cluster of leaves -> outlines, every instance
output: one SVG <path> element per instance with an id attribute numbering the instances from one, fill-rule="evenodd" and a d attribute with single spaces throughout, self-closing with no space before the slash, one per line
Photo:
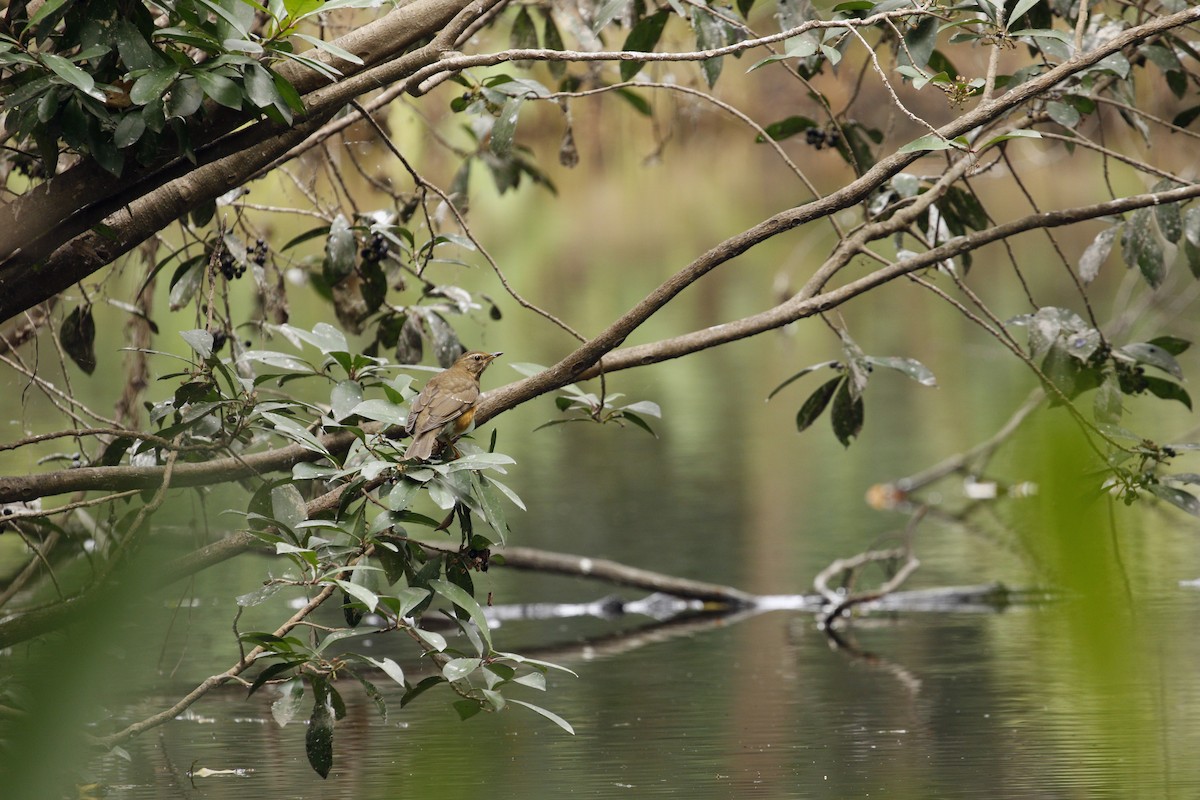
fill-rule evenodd
<path id="1" fill-rule="evenodd" d="M 1200 445 L 1188 444 L 1157 445 L 1120 426 L 1126 397 L 1149 394 L 1163 400 L 1177 401 L 1192 410 L 1192 400 L 1182 384 L 1184 374 L 1176 357 L 1188 349 L 1192 343 L 1170 335 L 1114 347 L 1100 332 L 1071 310 L 1046 306 L 1035 313 L 1012 319 L 1008 325 L 1027 328 L 1030 356 L 1056 391 L 1051 402 L 1071 401 L 1087 391 L 1094 391 L 1093 416 L 1098 429 L 1111 441 L 1121 445 L 1111 448 L 1107 465 L 1110 475 L 1105 484 L 1129 504 L 1144 490 L 1192 514 L 1200 516 L 1200 500 L 1179 486 L 1200 483 L 1200 476 L 1191 473 L 1165 474 L 1161 471 L 1179 452 L 1200 449 Z M 1147 367 L 1166 376 L 1147 374 Z"/>
<path id="2" fill-rule="evenodd" d="M 802 432 L 811 426 L 832 402 L 831 421 L 834 434 L 844 447 L 849 447 L 851 440 L 859 436 L 865 421 L 865 407 L 863 396 L 869 380 L 876 367 L 897 371 L 924 386 L 935 387 L 937 383 L 934 374 L 919 361 L 910 358 L 869 356 L 842 330 L 843 359 L 839 361 L 826 361 L 806 367 L 783 381 L 768 396 L 768 401 L 790 384 L 811 373 L 825 369 L 831 369 L 838 373 L 815 390 L 801 406 L 797 413 L 796 422 L 797 429 Z"/>
<path id="3" fill-rule="evenodd" d="M 605 393 L 601 395 L 586 392 L 575 384 L 568 384 L 561 389 L 561 394 L 555 397 L 556 408 L 566 416 L 540 425 L 537 429 L 574 422 L 588 422 L 602 424 L 614 423 L 621 427 L 627 422 L 658 438 L 646 417 L 662 418 L 661 407 L 652 401 L 639 401 L 623 404 L 617 403 L 625 397 L 622 393 Z M 546 367 L 529 363 L 517 363 L 512 365 L 519 373 L 530 376 L 544 371 Z"/>
<path id="4" fill-rule="evenodd" d="M 301 31 L 313 15 L 338 8 L 378 6 L 383 0 L 274 0 L 263 5 L 236 0 L 177 0 L 148 4 L 126 0 L 84 3 L 76 0 L 49 0 L 43 3 L 11 2 L 0 37 L 0 62 L 7 137 L 35 146 L 41 166 L 38 177 L 53 176 L 58 167 L 61 142 L 73 153 L 90 156 L 108 171 L 119 176 L 131 156 L 140 163 L 151 163 L 165 151 L 190 153 L 189 123 L 196 117 L 211 117 L 221 108 L 254 112 L 282 124 L 290 124 L 294 114 L 304 111 L 301 97 L 274 66 L 290 60 L 336 80 L 340 72 L 296 48 L 303 42 L 350 62 L 361 63 L 356 56 Z"/>
<path id="5" fill-rule="evenodd" d="M 1184 260 L 1194 278 L 1200 279 L 1200 208 L 1192 207 L 1184 211 L 1180 203 L 1164 203 L 1133 212 L 1127 220 L 1116 220 L 1097 234 L 1080 259 L 1079 268 L 1081 279 L 1088 283 L 1096 278 L 1101 268 L 1107 261 L 1116 243 L 1120 242 L 1122 259 L 1129 268 L 1136 269 L 1151 288 L 1156 288 L 1162 284 L 1175 260 Z M 1175 188 L 1179 185 L 1165 179 L 1154 186 L 1152 191 L 1159 192 Z"/>
<path id="6" fill-rule="evenodd" d="M 237 600 L 241 607 L 253 606 L 289 586 L 315 592 L 327 589 L 342 595 L 347 626 L 325 634 L 318 642 L 260 632 L 243 634 L 242 642 L 264 649 L 257 659 L 270 662 L 251 685 L 251 693 L 269 681 L 285 683 L 272 711 L 281 725 L 296 717 L 308 688 L 313 702 L 306 742 L 310 764 L 324 777 L 332 764 L 333 728 L 345 711 L 335 678 L 355 678 L 384 715 L 388 712 L 382 694 L 361 670 L 379 670 L 404 688 L 403 704 L 438 684 L 448 684 L 458 696 L 455 707 L 463 719 L 482 710 L 500 711 L 510 703 L 531 708 L 570 732 L 570 725 L 546 709 L 502 694 L 509 685 L 545 690 L 544 672 L 553 665 L 494 649 L 484 610 L 475 599 L 473 574 L 500 560 L 490 552 L 507 534 L 504 499 L 524 507 L 515 493 L 496 478 L 513 460 L 495 451 L 461 441 L 444 460 L 418 464 L 402 462 L 402 449 L 392 437 L 404 424 L 413 379 L 381 359 L 353 352 L 341 331 L 323 322 L 310 331 L 283 324 L 273 330 L 298 346 L 311 346 L 321 354 L 319 365 L 286 351 L 250 350 L 223 358 L 214 351 L 212 334 L 201 329 L 183 333 L 196 358 L 188 371 L 163 378 L 183 381 L 172 397 L 150 409 L 161 440 L 114 444 L 104 456 L 107 464 L 128 456 L 133 464 L 162 459 L 161 439 L 171 439 L 184 448 L 183 457 L 200 456 L 203 444 L 236 451 L 281 439 L 312 451 L 312 460 L 296 464 L 292 476 L 260 485 L 245 510 L 246 528 L 289 562 L 287 573 Z M 432 675 L 411 683 L 396 662 L 348 652 L 332 645 L 366 633 L 407 632 L 434 666 Z M 257 390 L 265 384 L 285 385 L 301 379 L 318 380 L 329 386 L 328 403 L 262 399 Z M 418 622 L 438 598 L 446 602 L 467 646 L 455 647 L 443 635 L 423 629 Z M 445 530 L 457 518 L 462 536 L 458 550 L 429 550 L 409 534 L 411 527 Z M 310 516 L 304 489 L 311 486 L 324 491 L 343 485 L 343 504 L 333 512 Z M 322 436 L 339 431 L 351 432 L 354 441 L 344 454 L 331 452 Z M 441 522 L 412 508 L 424 496 L 448 515 Z M 373 624 L 358 628 L 365 615 Z"/>

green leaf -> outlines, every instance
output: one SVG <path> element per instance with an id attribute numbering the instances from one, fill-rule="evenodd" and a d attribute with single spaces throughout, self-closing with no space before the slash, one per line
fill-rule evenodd
<path id="1" fill-rule="evenodd" d="M 517 705 L 524 706 L 554 723 L 568 733 L 574 735 L 573 727 L 564 719 L 544 708 L 530 703 L 510 698 L 509 702 Z"/>
<path id="2" fill-rule="evenodd" d="M 1194 207 L 1187 210 L 1183 219 L 1183 249 L 1190 270 L 1194 278 L 1200 278 L 1200 207 Z"/>
<path id="3" fill-rule="evenodd" d="M 1160 483 L 1148 485 L 1148 490 L 1156 496 L 1194 516 L 1200 517 L 1200 499 L 1190 493 L 1178 488 Z"/>
<path id="4" fill-rule="evenodd" d="M 926 67 L 935 47 L 939 26 L 939 19 L 932 15 L 925 15 L 920 17 L 918 23 L 904 34 L 904 41 L 905 47 L 900 50 L 897 57 L 901 64 L 909 63 L 919 68 Z"/>
<path id="5" fill-rule="evenodd" d="M 331 688 L 325 678 L 312 678 L 315 701 L 305 739 L 305 749 L 308 760 L 313 769 L 323 778 L 327 778 L 333 762 L 333 733 L 335 722 Z"/>
<path id="6" fill-rule="evenodd" d="M 1178 356 L 1190 348 L 1191 342 L 1182 338 L 1170 336 L 1162 336 L 1149 340 L 1148 344 L 1153 345 L 1160 348 L 1173 356 Z"/>
<path id="7" fill-rule="evenodd" d="M 563 39 L 552 14 L 549 9 L 545 9 L 543 13 L 544 17 L 543 40 L 545 49 L 561 51 L 566 49 Z M 560 78 L 566 73 L 567 67 L 566 63 L 562 61 L 547 61 L 547 67 L 554 77 Z"/>
<path id="8" fill-rule="evenodd" d="M 898 149 L 897 153 L 903 153 L 946 150 L 954 148 L 959 149 L 967 149 L 967 143 L 964 137 L 959 137 L 953 140 L 948 140 L 937 134 L 928 134 L 910 142 Z"/>
<path id="9" fill-rule="evenodd" d="M 169 299 L 169 307 L 171 311 L 176 311 L 188 304 L 203 280 L 206 265 L 203 255 L 193 257 L 181 263 L 174 273 L 170 282 Z"/>
<path id="10" fill-rule="evenodd" d="M 592 27 L 593 33 L 598 33 L 627 8 L 631 0 L 604 0 L 595 15 Z"/>
<path id="11" fill-rule="evenodd" d="M 237 110 L 242 107 L 243 90 L 232 80 L 222 75 L 207 71 L 196 71 L 195 78 L 203 93 L 222 106 Z"/>
<path id="12" fill-rule="evenodd" d="M 1160 399 L 1175 400 L 1186 406 L 1190 411 L 1193 407 L 1190 396 L 1186 390 L 1175 382 L 1152 376 L 1143 376 L 1147 390 Z"/>
<path id="13" fill-rule="evenodd" d="M 1182 369 L 1172 354 L 1162 347 L 1149 343 L 1132 343 L 1119 348 L 1119 352 L 1123 353 L 1138 362 L 1158 368 L 1178 379 L 1183 380 Z"/>
<path id="14" fill-rule="evenodd" d="M 515 133 L 521 107 L 524 101 L 524 97 L 512 96 L 506 100 L 493 126 L 489 144 L 492 153 L 501 158 L 506 158 L 511 155 Z"/>
<path id="15" fill-rule="evenodd" d="M 121 116 L 113 135 L 114 144 L 119 148 L 129 147 L 139 141 L 145 130 L 146 126 L 142 114 L 132 111 Z"/>
<path id="16" fill-rule="evenodd" d="M 479 668 L 482 663 L 482 659 L 478 658 L 456 658 L 450 660 L 443 666 L 441 671 L 444 679 L 449 682 L 455 682 L 464 679 Z"/>
<path id="17" fill-rule="evenodd" d="M 864 423 L 865 414 L 863 401 L 858 392 L 851 390 L 851 380 L 844 380 L 834 398 L 831 414 L 831 420 L 834 434 L 844 447 L 849 447 L 851 439 L 859 436 Z"/>
<path id="18" fill-rule="evenodd" d="M 915 359 L 899 357 L 877 357 L 867 356 L 866 361 L 873 365 L 899 371 L 924 386 L 937 387 L 936 376 L 924 365 Z"/>
<path id="19" fill-rule="evenodd" d="M 1097 276 L 1100 268 L 1108 259 L 1121 226 L 1118 224 L 1103 230 L 1097 235 L 1085 250 L 1079 261 L 1079 269 L 1080 279 L 1085 283 L 1091 283 Z"/>
<path id="20" fill-rule="evenodd" d="M 362 402 L 355 406 L 351 413 L 364 418 L 393 425 L 402 426 L 406 423 L 407 413 L 404 407 L 380 398 L 373 398 Z"/>
<path id="21" fill-rule="evenodd" d="M 1034 6 L 1037 4 L 1038 0 L 1019 0 L 1010 13 L 1007 23 L 1010 27 Z"/>
<path id="22" fill-rule="evenodd" d="M 845 376 L 841 375 L 828 381 L 811 394 L 798 411 L 796 418 L 797 431 L 801 432 L 810 427 L 826 408 L 837 389 L 839 384 L 845 380 Z"/>
<path id="23" fill-rule="evenodd" d="M 294 719 L 299 712 L 305 693 L 302 679 L 295 678 L 283 684 L 280 688 L 280 697 L 272 703 L 271 709 L 273 717 L 278 725 L 285 726 Z"/>
<path id="24" fill-rule="evenodd" d="M 820 369 L 838 366 L 839 362 L 835 361 L 826 361 L 806 367 L 785 380 L 771 391 L 766 399 L 769 401 L 784 388 L 804 376 Z"/>
<path id="25" fill-rule="evenodd" d="M 272 517 L 289 528 L 294 530 L 299 523 L 305 521 L 308 517 L 307 508 L 304 498 L 294 484 L 286 483 L 275 487 L 271 491 L 271 503 Z"/>
<path id="26" fill-rule="evenodd" d="M 352 414 L 356 406 L 362 402 L 363 394 L 363 387 L 356 381 L 344 380 L 339 382 L 332 388 L 330 401 L 331 405 L 331 413 L 335 420 L 342 421 Z"/>
<path id="27" fill-rule="evenodd" d="M 95 82 L 91 75 L 79 68 L 63 57 L 49 53 L 45 53 L 40 56 L 44 64 L 60 78 L 67 83 L 85 94 L 102 101 L 106 98 L 104 94 L 95 88 Z"/>
<path id="28" fill-rule="evenodd" d="M 436 592 L 467 613 L 470 618 L 475 624 L 490 650 L 493 649 L 488 622 L 482 609 L 472 596 L 458 586 L 441 579 L 434 579 L 429 582 L 430 587 Z"/>
<path id="29" fill-rule="evenodd" d="M 179 74 L 178 67 L 172 64 L 153 69 L 135 81 L 130 91 L 130 99 L 135 105 L 144 106 L 154 103 L 161 106 L 168 88 Z"/>
<path id="30" fill-rule="evenodd" d="M 514 49 L 536 49 L 540 45 L 536 28 L 527 6 L 522 5 L 513 22 L 509 39 L 509 48 Z"/>
<path id="31" fill-rule="evenodd" d="M 1187 128 L 1198 118 L 1200 118 L 1200 105 L 1196 105 L 1178 113 L 1172 120 L 1172 125 L 1182 128 Z"/>
<path id="32" fill-rule="evenodd" d="M 163 63 L 163 59 L 159 52 L 148 42 L 136 25 L 126 19 L 119 19 L 116 24 L 115 29 L 116 45 L 121 59 L 129 70 L 135 71 L 160 67 Z"/>
<path id="33" fill-rule="evenodd" d="M 378 594 L 360 585 L 349 581 L 339 580 L 333 582 L 342 589 L 346 593 L 365 605 L 370 613 L 376 610 L 379 600 Z"/>
<path id="34" fill-rule="evenodd" d="M 325 259 L 323 265 L 323 277 L 329 286 L 335 285 L 350 275 L 354 271 L 357 255 L 357 239 L 346 217 L 339 213 L 331 225 L 325 249 Z"/>
<path id="35" fill-rule="evenodd" d="M 783 140 L 809 129 L 818 127 L 818 123 L 810 118 L 802 116 L 791 116 L 768 125 L 763 129 L 769 138 L 775 141 Z M 756 137 L 757 144 L 765 141 L 761 134 Z"/>
<path id="36" fill-rule="evenodd" d="M 1113 424 L 1120 422 L 1123 409 L 1122 404 L 1122 396 L 1119 381 L 1114 371 L 1110 369 L 1102 381 L 1094 397 L 1093 412 L 1097 422 Z"/>
<path id="37" fill-rule="evenodd" d="M 1179 203 L 1173 202 L 1153 206 L 1155 221 L 1162 236 L 1169 242 L 1178 243 L 1183 234 L 1183 221 Z M 1180 187 L 1180 183 L 1167 179 L 1157 182 L 1150 191 L 1157 193 Z"/>
<path id="38" fill-rule="evenodd" d="M 701 7 L 692 13 L 692 23 L 696 36 L 697 50 L 710 50 L 722 47 L 728 42 L 728 31 L 725 23 L 714 14 Z M 723 57 L 716 57 L 702 60 L 701 67 L 710 90 L 715 85 L 722 71 Z"/>
<path id="39" fill-rule="evenodd" d="M 271 72 L 257 64 L 249 64 L 243 74 L 243 79 L 246 95 L 255 106 L 262 108 L 273 106 L 280 97 Z"/>
<path id="40" fill-rule="evenodd" d="M 1081 116 L 1078 110 L 1071 104 L 1059 101 L 1052 101 L 1047 103 L 1046 110 L 1051 119 L 1068 130 L 1073 130 L 1080 121 Z"/>
<path id="41" fill-rule="evenodd" d="M 203 101 L 203 93 L 198 82 L 190 76 L 184 76 L 173 85 L 165 102 L 164 106 L 165 114 L 168 119 L 189 117 L 197 111 Z"/>
<path id="42" fill-rule="evenodd" d="M 1127 266 L 1138 268 L 1147 284 L 1156 289 L 1165 278 L 1166 265 L 1162 246 L 1151 224 L 1152 210 L 1144 207 L 1134 213 L 1123 229 L 1121 240 L 1123 258 Z"/>
<path id="43" fill-rule="evenodd" d="M 64 350 L 75 364 L 90 376 L 96 368 L 95 343 L 96 329 L 90 304 L 84 304 L 72 309 L 60 326 L 59 337 Z"/>
<path id="44" fill-rule="evenodd" d="M 363 65 L 364 61 L 357 55 L 333 43 L 302 33 L 295 33 L 296 37 L 312 44 L 314 48 L 327 53 L 341 60 L 357 65 Z M 329 68 L 334 69 L 331 65 Z"/>
<path id="45" fill-rule="evenodd" d="M 213 355 L 213 349 L 214 337 L 209 331 L 202 329 L 188 330 L 180 331 L 179 334 L 184 340 L 201 359 L 207 359 Z"/>
<path id="46" fill-rule="evenodd" d="M 658 43 L 661 37 L 670 13 L 668 9 L 662 9 L 656 13 L 641 19 L 632 29 L 626 39 L 621 49 L 627 52 L 652 52 Z M 645 62 L 637 61 L 621 61 L 619 70 L 622 81 L 630 81 L 642 68 Z"/>
<path id="47" fill-rule="evenodd" d="M 262 669 L 249 688 L 247 696 L 253 695 L 256 690 L 270 680 L 289 670 L 293 669 L 304 661 L 284 661 L 271 664 Z"/>
<path id="48" fill-rule="evenodd" d="M 73 4 L 74 0 L 48 0 L 43 5 L 36 10 L 32 17 L 29 18 L 28 27 L 33 29 L 63 9 L 64 5 Z M 16 8 L 24 10 L 25 3 Z"/>
<path id="49" fill-rule="evenodd" d="M 365 660 L 381 670 L 390 678 L 402 687 L 406 686 L 403 672 L 400 666 L 390 658 L 386 657 L 378 659 L 367 656 L 360 656 Z"/>

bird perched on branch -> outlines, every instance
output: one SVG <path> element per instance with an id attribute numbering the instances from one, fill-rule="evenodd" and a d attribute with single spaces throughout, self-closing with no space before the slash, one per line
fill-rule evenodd
<path id="1" fill-rule="evenodd" d="M 439 438 L 452 441 L 472 429 L 477 401 L 480 395 L 480 376 L 490 363 L 503 354 L 472 351 L 461 355 L 451 367 L 432 377 L 414 400 L 404 428 L 413 438 L 403 458 L 425 460 L 431 457 Z"/>

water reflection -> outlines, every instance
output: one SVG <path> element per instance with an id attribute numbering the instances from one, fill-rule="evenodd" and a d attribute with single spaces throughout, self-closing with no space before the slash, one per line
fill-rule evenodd
<path id="1" fill-rule="evenodd" d="M 525 696 L 569 718 L 578 733 L 572 737 L 519 708 L 461 722 L 434 696 L 400 710 L 398 691 L 379 675 L 390 711 L 385 721 L 361 693 L 346 689 L 348 716 L 338 726 L 334 769 L 326 783 L 312 776 L 303 758 L 303 723 L 280 729 L 270 720 L 270 695 L 246 701 L 242 689 L 226 687 L 197 710 L 134 742 L 131 762 L 106 757 L 101 770 L 112 796 L 137 800 L 164 797 L 243 798 L 248 796 L 392 798 L 403 794 L 455 798 L 480 795 L 528 798 L 646 796 L 815 798 L 867 797 L 1190 797 L 1200 790 L 1200 769 L 1191 757 L 1200 735 L 1188 722 L 1200 702 L 1198 683 L 1185 665 L 1196 661 L 1193 640 L 1139 654 L 1146 680 L 1105 685 L 1102 703 L 1088 686 L 1049 678 L 1089 668 L 1057 661 L 1070 658 L 1070 647 L 1043 635 L 1073 614 L 1072 599 L 1046 605 L 1010 607 L 1002 613 L 870 614 L 839 634 L 841 646 L 817 629 L 810 614 L 778 611 L 635 625 L 628 617 L 609 623 L 609 633 L 573 641 L 586 632 L 569 620 L 506 623 L 496 635 L 556 637 L 561 643 L 533 653 L 569 665 L 580 678 L 550 674 L 548 696 Z M 1152 638 L 1200 610 L 1200 593 L 1180 590 L 1158 597 L 1142 628 Z M 146 701 L 152 707 L 168 701 L 166 694 Z"/>

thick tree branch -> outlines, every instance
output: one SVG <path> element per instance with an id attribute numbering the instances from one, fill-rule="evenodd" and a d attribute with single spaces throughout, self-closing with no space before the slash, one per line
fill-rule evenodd
<path id="1" fill-rule="evenodd" d="M 195 149 L 196 163 L 180 158 L 160 168 L 115 184 L 95 174 L 96 185 L 79 184 L 86 175 L 80 172 L 64 182 L 65 196 L 50 208 L 50 194 L 33 195 L 27 208 L 22 197 L 0 210 L 0 227 L 7 210 L 25 220 L 33 218 L 38 209 L 44 214 L 37 225 L 23 226 L 34 238 L 10 241 L 0 252 L 10 254 L 0 265 L 0 322 L 59 292 L 118 258 L 178 217 L 240 185 L 321 128 L 344 104 L 359 94 L 401 79 L 437 59 L 480 8 L 486 8 L 493 0 L 474 0 L 463 13 L 457 3 L 438 0 L 438 6 L 458 13 L 454 23 L 422 32 L 422 36 L 437 33 L 431 44 L 305 95 L 306 117 L 291 128 L 282 129 L 266 120 Z"/>

